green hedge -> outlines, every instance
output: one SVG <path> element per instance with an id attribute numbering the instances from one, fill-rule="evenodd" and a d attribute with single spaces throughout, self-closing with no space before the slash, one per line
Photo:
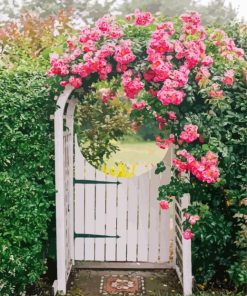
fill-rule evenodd
<path id="1" fill-rule="evenodd" d="M 0 69 L 0 119 L 1 123 L 0 136 L 0 260 L 0 296 L 20 295 L 26 285 L 34 283 L 45 270 L 45 243 L 47 239 L 47 229 L 52 213 L 53 200 L 54 196 L 53 151 L 52 131 L 53 123 L 49 118 L 54 111 L 54 102 L 51 87 L 46 81 L 44 75 L 37 73 L 29 73 L 23 72 L 11 73 Z"/>

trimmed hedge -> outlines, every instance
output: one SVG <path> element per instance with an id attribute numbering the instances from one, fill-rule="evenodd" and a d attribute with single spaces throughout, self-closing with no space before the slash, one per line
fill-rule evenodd
<path id="1" fill-rule="evenodd" d="M 45 243 L 48 237 L 47 232 L 48 226 L 52 213 L 54 194 L 54 174 L 52 130 L 54 124 L 49 118 L 54 111 L 55 104 L 51 88 L 43 74 L 21 72 L 11 73 L 0 69 L 0 119 L 1 123 L 0 136 L 0 261 L 0 296 L 20 295 L 27 285 L 35 282 L 45 270 Z"/>

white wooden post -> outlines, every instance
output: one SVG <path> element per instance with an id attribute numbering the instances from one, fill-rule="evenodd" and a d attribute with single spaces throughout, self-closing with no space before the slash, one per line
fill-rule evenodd
<path id="1" fill-rule="evenodd" d="M 70 95 L 74 88 L 68 85 L 58 98 L 57 101 L 57 109 L 55 113 L 54 120 L 55 146 L 55 172 L 56 194 L 56 232 L 57 254 L 57 282 L 54 284 L 55 290 L 60 291 L 66 294 L 66 266 L 65 259 L 66 253 L 65 228 L 65 214 L 64 191 L 64 160 L 63 139 L 64 125 L 63 118 L 65 105 Z"/>
<path id="2" fill-rule="evenodd" d="M 191 248 L 191 240 L 186 240 L 182 237 L 183 253 L 183 284 L 182 282 L 183 288 L 183 292 L 184 296 L 187 296 L 192 294 L 192 267 Z M 190 202 L 190 196 L 188 193 L 183 195 L 181 207 L 183 208 L 181 209 L 185 209 L 189 206 Z M 182 219 L 183 223 L 185 219 L 185 217 L 184 216 Z"/>
<path id="3" fill-rule="evenodd" d="M 73 265 L 74 263 L 74 188 L 73 183 L 74 171 L 73 166 L 74 168 L 74 113 L 75 107 L 78 101 L 74 98 L 72 98 L 69 102 L 66 115 L 66 125 L 69 130 L 71 137 L 70 135 L 69 150 L 69 183 L 70 181 L 69 188 L 70 193 L 69 195 L 70 197 L 69 204 L 70 218 L 69 216 L 70 222 L 70 250 L 71 258 L 73 261 Z"/>

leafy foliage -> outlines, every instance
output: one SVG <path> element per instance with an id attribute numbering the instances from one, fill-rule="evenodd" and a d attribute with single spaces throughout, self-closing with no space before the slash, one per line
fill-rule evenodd
<path id="1" fill-rule="evenodd" d="M 99 97 L 100 96 L 93 94 L 84 96 L 82 101 L 78 105 L 75 114 L 75 128 L 83 155 L 90 163 L 96 167 L 101 168 L 102 165 L 110 155 L 118 150 L 117 141 L 123 136 L 131 132 L 131 126 L 128 111 L 129 108 L 127 104 L 118 99 L 113 101 L 108 104 L 104 104 Z"/>
<path id="2" fill-rule="evenodd" d="M 45 270 L 46 247 L 47 241 L 47 227 L 52 214 L 54 190 L 53 173 L 53 156 L 52 123 L 49 118 L 54 109 L 53 92 L 51 86 L 47 84 L 46 78 L 38 72 L 23 72 L 13 73 L 1 70 L 0 75 L 0 117 L 2 124 L 0 134 L 0 209 L 0 292 L 1 296 L 20 295 L 26 285 L 35 282 Z"/>

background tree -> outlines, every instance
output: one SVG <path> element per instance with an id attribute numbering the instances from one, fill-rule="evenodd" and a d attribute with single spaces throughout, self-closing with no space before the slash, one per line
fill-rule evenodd
<path id="1" fill-rule="evenodd" d="M 64 9 L 73 8 L 73 20 L 74 24 L 91 23 L 93 22 L 103 15 L 109 13 L 109 12 L 123 15 L 131 13 L 137 8 L 149 11 L 153 13 L 159 11 L 166 16 L 174 16 L 183 13 L 187 10 L 195 10 L 201 13 L 203 22 L 206 23 L 212 23 L 216 22 L 221 23 L 225 23 L 236 18 L 237 16 L 237 10 L 233 8 L 232 3 L 226 4 L 225 0 L 213 0 L 207 5 L 203 5 L 197 0 L 182 0 L 178 1 L 170 0 L 133 0 L 120 2 L 113 0 L 108 0 L 104 1 L 100 0 L 52 0 L 54 1 L 45 0 L 41 1 L 37 0 L 24 0 L 18 5 L 14 0 L 12 4 L 7 0 L 1 0 L 0 7 L 1 13 L 8 19 L 14 19 L 20 16 L 25 11 L 31 11 L 36 13 L 42 17 L 46 17 L 52 14 L 57 14 L 59 10 Z"/>
<path id="2" fill-rule="evenodd" d="M 182 0 L 178 1 L 170 0 L 152 0 L 154 1 L 146 0 L 132 0 L 128 1 L 125 1 L 120 5 L 116 8 L 123 14 L 128 14 L 137 8 L 154 13 L 158 11 L 165 15 L 170 17 L 181 14 L 188 10 L 194 10 L 198 11 L 201 15 L 202 21 L 207 24 L 216 22 L 221 23 L 225 23 L 236 18 L 237 16 L 237 10 L 233 8 L 232 4 L 230 3 L 227 5 L 224 0 L 215 0 L 211 1 L 208 5 L 202 5 L 199 1 L 193 0 Z"/>

